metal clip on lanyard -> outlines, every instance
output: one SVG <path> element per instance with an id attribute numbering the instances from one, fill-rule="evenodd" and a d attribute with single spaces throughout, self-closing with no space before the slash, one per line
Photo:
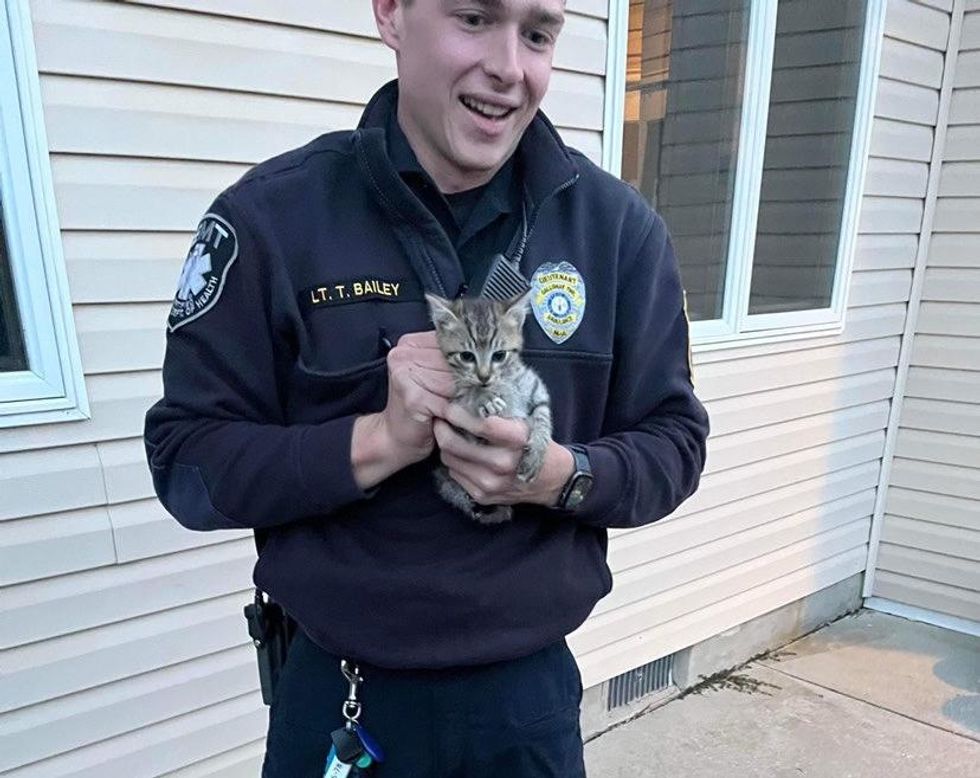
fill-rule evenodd
<path id="1" fill-rule="evenodd" d="M 362 712 L 362 705 L 358 698 L 358 689 L 364 680 L 357 665 L 347 660 L 341 660 L 340 669 L 349 686 L 348 698 L 343 702 L 341 711 L 346 725 L 331 733 L 332 746 L 327 757 L 323 778 L 354 778 L 358 776 L 365 776 L 373 764 L 384 760 L 384 752 L 376 741 L 358 722 Z"/>
<path id="2" fill-rule="evenodd" d="M 353 732 L 355 725 L 361 714 L 362 706 L 357 697 L 358 688 L 363 681 L 363 677 L 359 674 L 359 667 L 345 659 L 341 663 L 341 671 L 349 685 L 349 694 L 342 706 L 342 714 L 346 722 L 346 728 Z"/>

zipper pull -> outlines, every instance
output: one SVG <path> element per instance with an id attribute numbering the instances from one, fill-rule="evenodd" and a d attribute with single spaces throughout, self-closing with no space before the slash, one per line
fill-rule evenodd
<path id="1" fill-rule="evenodd" d="M 379 328 L 379 350 L 382 356 L 386 356 L 393 349 L 393 344 L 387 336 L 386 330 L 383 328 Z"/>

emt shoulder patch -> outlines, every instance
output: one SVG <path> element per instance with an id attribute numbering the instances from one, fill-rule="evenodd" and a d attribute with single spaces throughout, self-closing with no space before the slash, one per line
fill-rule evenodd
<path id="1" fill-rule="evenodd" d="M 569 339 L 579 327 L 583 318 L 586 304 L 586 290 L 583 278 L 577 269 L 567 261 L 556 263 L 544 263 L 538 267 L 531 280 L 531 307 L 536 320 L 546 335 L 554 342 L 559 344 Z"/>
<path id="2" fill-rule="evenodd" d="M 168 325 L 171 332 L 204 314 L 213 307 L 221 295 L 227 274 L 238 255 L 238 241 L 236 231 L 228 221 L 215 213 L 209 212 L 202 218 L 181 272 L 175 297 L 168 319 Z"/>

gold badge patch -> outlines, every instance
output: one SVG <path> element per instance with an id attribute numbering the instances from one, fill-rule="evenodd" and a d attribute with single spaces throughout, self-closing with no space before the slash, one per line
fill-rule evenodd
<path id="1" fill-rule="evenodd" d="M 562 343 L 570 338 L 582 322 L 586 305 L 586 290 L 584 280 L 576 268 L 569 262 L 563 261 L 559 263 L 544 263 L 536 271 L 531 280 L 531 297 L 530 304 L 535 318 L 547 336 L 555 343 Z"/>

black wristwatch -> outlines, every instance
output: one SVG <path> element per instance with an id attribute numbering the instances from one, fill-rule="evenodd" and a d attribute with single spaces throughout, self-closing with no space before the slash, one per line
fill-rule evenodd
<path id="1" fill-rule="evenodd" d="M 593 486 L 593 476 L 588 455 L 584 446 L 575 445 L 566 446 L 574 458 L 574 470 L 563 487 L 555 507 L 564 510 L 574 511 L 585 499 Z"/>

